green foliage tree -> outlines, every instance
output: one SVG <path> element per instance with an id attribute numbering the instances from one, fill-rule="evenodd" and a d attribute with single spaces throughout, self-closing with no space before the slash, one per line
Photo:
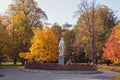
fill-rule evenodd
<path id="1" fill-rule="evenodd" d="M 101 8 L 100 8 L 96 11 L 96 15 L 98 15 L 96 20 L 97 22 L 96 23 L 98 27 L 97 35 L 98 35 L 97 41 L 96 46 L 97 44 L 97 48 L 98 58 L 101 59 L 101 56 L 103 52 L 102 48 L 105 46 L 105 43 L 108 37 L 109 37 L 112 30 L 116 24 L 117 22 L 117 18 L 114 13 L 114 11 L 110 9 L 106 6 L 101 6 Z"/>

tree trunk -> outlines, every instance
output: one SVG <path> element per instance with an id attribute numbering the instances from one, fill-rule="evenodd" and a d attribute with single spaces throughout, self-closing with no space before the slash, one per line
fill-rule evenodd
<path id="1" fill-rule="evenodd" d="M 14 59 L 14 65 L 18 64 L 17 63 L 17 59 Z"/>
<path id="2" fill-rule="evenodd" d="M 23 66 L 25 63 L 25 59 L 21 58 L 21 62 Z"/>
<path id="3" fill-rule="evenodd" d="M 0 59 L 0 65 L 2 61 Z"/>

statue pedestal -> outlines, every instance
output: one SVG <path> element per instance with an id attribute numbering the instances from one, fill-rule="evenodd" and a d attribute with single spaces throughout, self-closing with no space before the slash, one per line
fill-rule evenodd
<path id="1" fill-rule="evenodd" d="M 59 55 L 58 61 L 59 66 L 60 65 L 64 65 L 64 56 L 62 55 L 60 57 Z"/>

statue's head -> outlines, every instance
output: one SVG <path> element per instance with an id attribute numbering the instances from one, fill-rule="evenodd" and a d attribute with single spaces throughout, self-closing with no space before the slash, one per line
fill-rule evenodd
<path id="1" fill-rule="evenodd" d="M 61 37 L 61 40 L 63 40 L 63 37 Z"/>

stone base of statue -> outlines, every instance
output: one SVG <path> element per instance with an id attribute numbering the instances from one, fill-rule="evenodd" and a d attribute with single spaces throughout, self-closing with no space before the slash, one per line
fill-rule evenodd
<path id="1" fill-rule="evenodd" d="M 60 55 L 58 59 L 58 64 L 60 65 L 64 65 L 64 55 Z"/>

